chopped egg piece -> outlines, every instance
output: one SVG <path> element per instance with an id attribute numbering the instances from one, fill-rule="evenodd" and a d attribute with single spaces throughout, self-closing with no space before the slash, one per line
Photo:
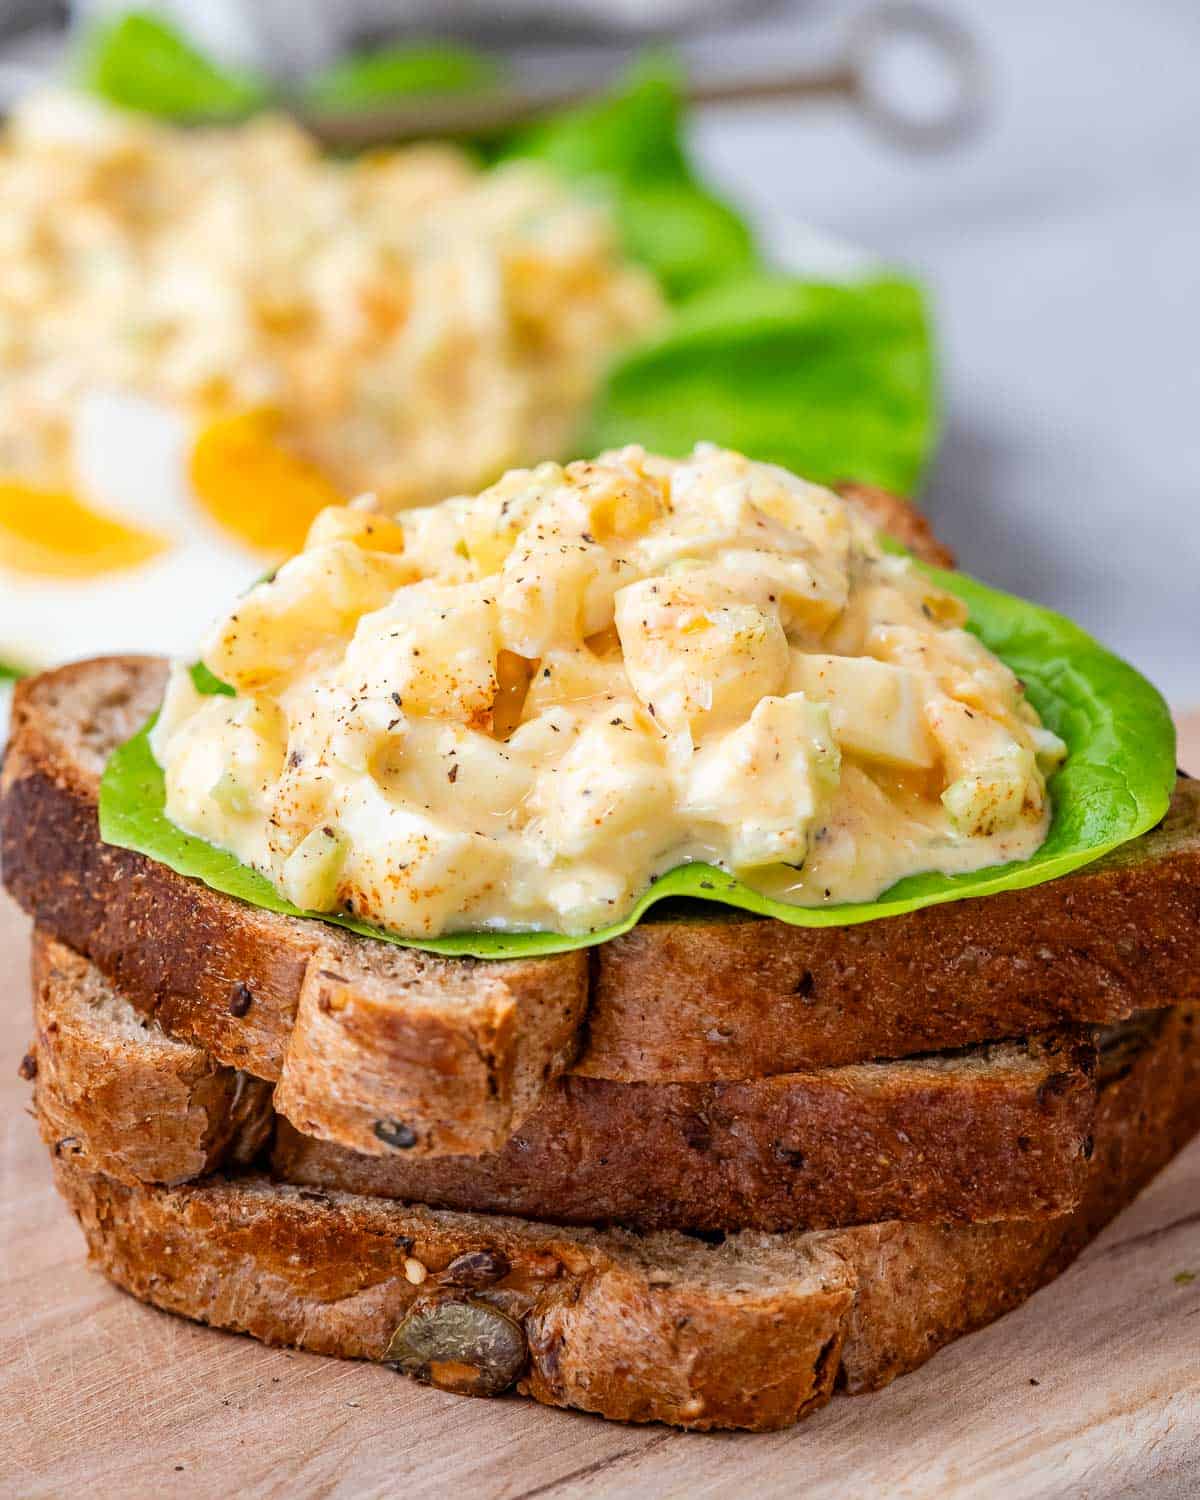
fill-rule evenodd
<path id="1" fill-rule="evenodd" d="M 495 598 L 480 583 L 443 585 L 422 580 L 398 591 L 385 606 L 360 618 L 344 658 L 348 680 L 359 679 L 361 696 L 389 702 L 397 715 L 430 714 L 487 729 L 499 688 L 498 668 L 499 638 Z"/>
<path id="2" fill-rule="evenodd" d="M 839 780 L 840 753 L 832 733 L 829 711 L 824 704 L 808 701 L 802 692 L 781 697 L 763 696 L 740 727 L 698 749 L 682 799 L 687 816 L 701 825 L 714 824 L 720 832 L 711 840 L 718 849 L 728 848 L 727 863 L 736 870 L 747 870 L 778 863 L 802 867 L 807 857 L 813 821 Z"/>
<path id="3" fill-rule="evenodd" d="M 642 580 L 621 590 L 615 601 L 615 620 L 626 672 L 641 701 L 669 728 L 686 728 L 698 732 L 743 720 L 761 698 L 778 692 L 786 677 L 789 659 L 788 642 L 777 613 L 740 601 L 728 589 L 717 595 L 693 587 L 691 574 L 679 576 Z"/>
<path id="4" fill-rule="evenodd" d="M 933 765 L 936 749 L 922 711 L 934 688 L 928 675 L 861 657 L 845 657 L 795 651 L 790 660 L 789 687 L 826 704 L 837 741 L 844 749 L 865 759 L 903 767 L 924 768 Z"/>

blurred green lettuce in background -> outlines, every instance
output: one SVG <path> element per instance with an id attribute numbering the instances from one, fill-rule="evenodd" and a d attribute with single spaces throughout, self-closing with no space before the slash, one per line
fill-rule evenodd
<path id="1" fill-rule="evenodd" d="M 753 273 L 721 283 L 684 304 L 661 337 L 628 353 L 614 366 L 595 406 L 583 446 L 588 451 L 635 440 L 658 452 L 683 453 L 699 438 L 710 439 L 827 484 L 853 478 L 908 495 L 914 491 L 935 439 L 935 413 L 929 328 L 922 293 L 911 281 L 887 278 L 850 285 L 819 284 L 770 273 Z"/>
<path id="2" fill-rule="evenodd" d="M 214 118 L 245 115 L 268 102 L 266 82 L 252 73 L 220 68 L 163 19 L 149 12 L 131 11 L 96 21 L 85 31 L 76 57 L 75 78 L 85 88 L 118 107 L 169 119 Z"/>
<path id="3" fill-rule="evenodd" d="M 75 79 L 86 89 L 117 107 L 174 120 L 239 118 L 279 100 L 264 77 L 248 70 L 233 70 L 217 64 L 160 15 L 135 9 L 98 19 L 84 30 L 75 61 Z M 447 43 L 389 47 L 349 56 L 306 80 L 299 94 L 305 101 L 335 109 L 365 109 L 398 97 L 459 92 L 495 85 L 503 71 L 496 62 L 476 50 Z"/>
<path id="4" fill-rule="evenodd" d="M 815 283 L 767 266 L 745 221 L 698 180 L 682 146 L 682 95 L 678 74 L 657 58 L 643 65 L 612 95 L 534 126 L 508 143 L 503 154 L 541 159 L 580 189 L 605 200 L 614 212 L 628 254 L 651 268 L 675 308 L 675 317 L 661 336 L 626 353 L 612 368 L 579 444 L 582 452 L 632 441 L 677 455 L 704 438 L 786 466 L 815 481 L 861 480 L 912 495 L 936 438 L 935 376 L 930 323 L 922 291 L 913 281 L 890 275 L 844 284 Z"/>
<path id="5" fill-rule="evenodd" d="M 305 101 L 317 106 L 343 110 L 366 109 L 391 99 L 413 95 L 463 93 L 492 87 L 502 79 L 503 69 L 497 62 L 472 49 L 441 43 L 430 45 L 397 46 L 349 56 L 310 78 L 303 89 Z"/>

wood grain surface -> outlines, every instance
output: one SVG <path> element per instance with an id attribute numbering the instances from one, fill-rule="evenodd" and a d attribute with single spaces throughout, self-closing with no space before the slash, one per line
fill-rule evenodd
<path id="1" fill-rule="evenodd" d="M 1193 1143 L 1060 1280 L 995 1325 L 951 1346 L 919 1371 L 876 1395 L 841 1399 L 789 1433 L 695 1436 L 657 1427 L 631 1429 L 510 1399 L 475 1403 L 421 1388 L 384 1369 L 276 1350 L 167 1317 L 113 1290 L 86 1267 L 81 1237 L 51 1189 L 45 1155 L 28 1114 L 28 1085 L 15 1076 L 29 1034 L 25 920 L 0 897 L 0 1091 L 4 1129 L 0 1221 L 0 1496 L 162 1497 L 468 1496 L 491 1500 L 611 1496 L 805 1496 L 809 1500 L 968 1500 L 1070 1497 L 1074 1500 L 1189 1500 L 1200 1493 L 1200 1141 Z M 1200 715 L 1182 722 L 1182 761 L 1200 770 Z"/>

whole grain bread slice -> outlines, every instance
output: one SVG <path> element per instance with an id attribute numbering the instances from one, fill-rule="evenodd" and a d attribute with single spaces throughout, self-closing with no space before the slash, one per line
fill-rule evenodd
<path id="1" fill-rule="evenodd" d="M 280 1118 L 271 1159 L 273 1176 L 288 1182 L 459 1209 L 518 1214 L 551 1222 L 710 1230 L 828 1227 L 883 1219 L 976 1221 L 1060 1214 L 1076 1204 L 1085 1179 L 1095 1105 L 1094 1048 L 1090 1034 L 1066 1031 L 961 1053 L 730 1084 L 625 1084 L 578 1078 L 562 1079 L 499 1155 L 416 1159 L 395 1147 L 387 1157 L 368 1156 L 304 1135 Z M 37 931 L 33 946 L 39 1106 L 53 1144 L 119 1180 L 180 1182 L 225 1162 L 215 1154 L 202 1163 L 183 1149 L 192 1119 L 204 1119 L 214 1067 L 193 1043 L 169 1039 L 118 995 L 91 964 Z M 159 1151 L 131 1161 L 145 1140 L 113 1127 L 148 1114 L 157 1122 L 150 1134 Z M 231 1114 L 242 1100 L 244 1074 L 222 1068 Z M 156 1069 L 163 1082 L 157 1098 L 152 1085 Z M 209 1106 L 208 1129 L 220 1127 Z M 200 1079 L 191 1094 L 179 1085 Z M 233 1121 L 220 1138 L 235 1138 Z"/>
<path id="2" fill-rule="evenodd" d="M 643 924 L 607 945 L 593 977 L 588 1046 L 574 1068 L 584 1075 L 627 1079 L 743 1077 L 956 1047 L 995 1037 L 1022 1035 L 1066 1022 L 1109 1024 L 1140 1010 L 1200 996 L 1200 782 L 1180 775 L 1169 811 L 1159 826 L 1083 869 L 1033 888 L 968 899 L 849 927 L 803 929 L 707 908 L 675 913 L 671 920 Z"/>
<path id="3" fill-rule="evenodd" d="M 498 1154 L 411 1159 L 402 1151 L 370 1156 L 306 1134 L 281 1117 L 275 1139 L 271 1170 L 282 1180 L 458 1209 L 511 1213 L 568 1224 L 618 1223 L 642 1229 L 773 1230 L 853 1225 L 889 1218 L 920 1221 L 986 1221 L 1060 1214 L 1076 1204 L 1085 1179 L 1094 1112 L 1093 1047 L 1068 1030 L 1025 1041 L 990 1044 L 954 1053 L 723 1083 L 626 1083 L 571 1076 L 562 1079 Z"/>
<path id="4" fill-rule="evenodd" d="M 682 1235 L 560 1230 L 515 1219 L 457 1214 L 275 1184 L 265 1178 L 217 1179 L 181 1188 L 132 1187 L 83 1169 L 64 1157 L 54 1162 L 58 1185 L 82 1224 L 93 1260 L 110 1279 L 157 1307 L 277 1343 L 345 1357 L 384 1360 L 401 1328 L 429 1331 L 433 1347 L 406 1367 L 435 1384 L 472 1393 L 491 1393 L 519 1378 L 522 1389 L 549 1404 L 575 1406 L 621 1420 L 669 1422 L 692 1427 L 780 1428 L 829 1398 L 837 1371 L 841 1334 L 853 1297 L 852 1278 L 838 1254 L 819 1246 L 782 1249 L 767 1237 L 741 1236 L 718 1249 Z M 521 1331 L 516 1357 L 500 1365 L 479 1348 L 494 1329 L 495 1343 L 512 1336 L 512 1328 L 493 1319 L 499 1312 Z M 477 1323 L 478 1339 L 447 1322 L 439 1343 L 438 1312 L 448 1304 Z"/>
<path id="5" fill-rule="evenodd" d="M 29 1052 L 34 1066 L 36 1112 L 43 1137 L 55 1152 L 126 1183 L 182 1183 L 224 1167 L 250 1166 L 267 1148 L 275 1125 L 271 1085 L 218 1063 L 198 1046 L 172 1037 L 121 998 L 93 965 L 60 944 L 34 938 L 32 965 L 35 1040 Z"/>
<path id="6" fill-rule="evenodd" d="M 1200 1126 L 1200 1008 L 1183 1005 L 1159 1014 L 1140 1045 L 1126 1051 L 1103 1083 L 1086 1193 L 1073 1213 L 1051 1220 L 952 1226 L 890 1223 L 804 1234 L 734 1233 L 715 1245 L 674 1232 L 568 1231 L 504 1217 L 460 1214 L 247 1178 L 215 1179 L 177 1188 L 132 1187 L 105 1177 L 62 1155 L 54 1163 L 59 1186 L 81 1222 L 94 1263 L 117 1284 L 158 1307 L 265 1340 L 348 1357 L 391 1360 L 415 1376 L 451 1390 L 490 1394 L 510 1382 L 539 1401 L 633 1421 L 662 1421 L 693 1429 L 784 1427 L 827 1401 L 837 1385 L 851 1392 L 870 1390 L 923 1363 L 945 1343 L 1005 1313 L 1057 1273 Z"/>

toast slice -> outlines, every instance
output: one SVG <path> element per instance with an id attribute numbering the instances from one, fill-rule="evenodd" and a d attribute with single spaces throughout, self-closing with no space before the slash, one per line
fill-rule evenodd
<path id="1" fill-rule="evenodd" d="M 734 1233 L 715 1245 L 674 1232 L 566 1231 L 511 1218 L 453 1213 L 248 1178 L 216 1178 L 177 1188 L 128 1186 L 61 1154 L 55 1164 L 58 1185 L 81 1222 L 93 1261 L 112 1280 L 143 1300 L 212 1325 L 328 1354 L 382 1360 L 445 1389 L 489 1395 L 511 1384 L 540 1401 L 631 1421 L 662 1421 L 693 1429 L 783 1427 L 828 1401 L 835 1388 L 868 1391 L 923 1363 L 945 1343 L 1007 1312 L 1057 1273 L 1200 1126 L 1200 1007 L 1180 1006 L 1157 1014 L 1138 1040 L 1115 1053 L 1103 1081 L 1086 1193 L 1073 1213 L 1049 1220 L 955 1226 L 891 1223 L 803 1234 Z"/>
<path id="2" fill-rule="evenodd" d="M 1044 885 L 845 928 L 804 929 L 705 909 L 664 912 L 597 950 L 519 961 L 446 960 L 347 934 L 321 921 L 282 917 L 225 897 L 144 857 L 100 843 L 96 823 L 97 784 L 106 756 L 152 712 L 162 691 L 163 665 L 147 658 L 110 658 L 66 667 L 18 685 L 12 735 L 0 783 L 0 856 L 7 888 L 46 930 L 95 962 L 137 1007 L 226 1064 L 283 1084 L 284 1099 L 310 1132 L 370 1153 L 378 1121 L 400 1122 L 414 1135 L 413 1154 L 480 1154 L 499 1150 L 565 1069 L 618 1081 L 705 1081 L 750 1078 L 949 1049 L 1072 1023 L 1111 1023 L 1140 1009 L 1200 995 L 1200 783 L 1182 779 L 1162 825 L 1096 863 Z"/>
<path id="3" fill-rule="evenodd" d="M 55 1163 L 56 1183 L 81 1223 L 93 1262 L 115 1283 L 159 1308 L 279 1344 L 345 1357 L 395 1361 L 403 1370 L 439 1387 L 467 1394 L 496 1394 L 513 1385 L 547 1404 L 576 1407 L 620 1420 L 667 1422 L 686 1427 L 780 1428 L 830 1399 L 854 1291 L 852 1274 L 832 1248 L 780 1246 L 770 1236 L 740 1236 L 717 1248 L 673 1232 L 644 1237 L 618 1231 L 560 1230 L 512 1218 L 447 1213 L 351 1195 L 284 1186 L 262 1177 L 216 1178 L 180 1188 L 132 1187 L 88 1171 L 62 1156 Z"/>
<path id="4" fill-rule="evenodd" d="M 1067 1030 L 1024 1041 L 980 1045 L 977 1049 L 739 1082 L 665 1084 L 616 1082 L 571 1076 L 562 1079 L 498 1154 L 411 1159 L 403 1152 L 369 1156 L 305 1134 L 281 1116 L 271 1159 L 274 1175 L 291 1182 L 463 1210 L 510 1213 L 567 1224 L 618 1223 L 639 1229 L 776 1230 L 854 1225 L 885 1219 L 976 1222 L 1061 1214 L 1078 1202 L 1092 1145 L 1094 1092 L 1092 1043 Z"/>
<path id="5" fill-rule="evenodd" d="M 1068 1032 L 946 1056 L 851 1067 L 736 1084 L 627 1084 L 564 1078 L 499 1155 L 411 1160 L 403 1149 L 368 1157 L 302 1134 L 280 1117 L 270 1160 L 273 1176 L 291 1183 L 481 1212 L 514 1213 L 551 1222 L 710 1231 L 838 1226 L 882 1219 L 979 1221 L 1061 1214 L 1076 1205 L 1085 1180 L 1095 1102 L 1092 1037 Z M 112 990 L 91 963 L 37 932 L 33 948 L 38 1103 L 49 1145 L 118 1180 L 177 1183 L 248 1156 L 227 1151 L 196 1164 L 193 1121 L 207 1121 L 208 1137 L 221 1146 L 238 1140 L 235 1118 L 223 1123 L 211 1062 L 195 1044 L 169 1038 Z M 223 1068 L 225 1109 L 232 1118 L 251 1087 L 267 1119 L 255 1118 L 259 1144 L 270 1131 L 269 1093 L 237 1071 Z"/>
<path id="6" fill-rule="evenodd" d="M 220 1169 L 252 1165 L 269 1146 L 275 1124 L 271 1085 L 243 1072 L 220 1065 L 198 1046 L 175 1039 L 117 995 L 94 967 L 65 948 L 34 938 L 32 971 L 36 1111 L 43 1137 L 56 1153 L 89 1163 L 122 1182 L 181 1183 Z"/>

